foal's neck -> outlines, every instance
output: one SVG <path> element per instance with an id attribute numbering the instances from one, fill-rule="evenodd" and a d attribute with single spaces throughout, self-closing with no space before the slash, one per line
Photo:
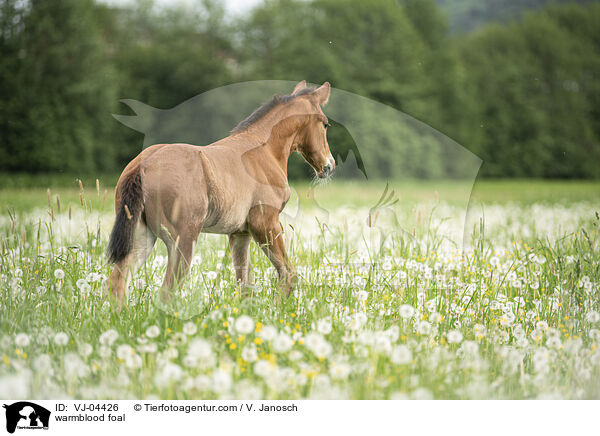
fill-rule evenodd
<path id="1" fill-rule="evenodd" d="M 259 123 L 248 130 L 247 134 L 252 136 L 258 143 L 263 148 L 264 152 L 269 154 L 277 161 L 278 167 L 282 170 L 287 182 L 287 167 L 289 158 L 291 154 L 294 141 L 299 129 L 300 123 L 297 117 L 289 117 L 285 118 L 279 117 L 268 116 Z"/>
<path id="2" fill-rule="evenodd" d="M 266 146 L 266 151 L 270 153 L 275 159 L 285 175 L 287 181 L 287 167 L 289 158 L 291 154 L 293 141 L 297 132 L 295 130 L 292 134 L 282 135 L 275 131 L 273 132 L 265 144 Z"/>

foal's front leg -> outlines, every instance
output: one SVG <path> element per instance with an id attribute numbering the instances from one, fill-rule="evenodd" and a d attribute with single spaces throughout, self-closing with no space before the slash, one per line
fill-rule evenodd
<path id="1" fill-rule="evenodd" d="M 296 273 L 287 255 L 284 242 L 283 229 L 279 220 L 279 211 L 272 207 L 261 205 L 253 208 L 250 213 L 249 218 L 249 226 L 252 236 L 261 247 L 277 271 L 280 280 L 282 292 L 289 298 L 292 289 L 296 282 Z"/>

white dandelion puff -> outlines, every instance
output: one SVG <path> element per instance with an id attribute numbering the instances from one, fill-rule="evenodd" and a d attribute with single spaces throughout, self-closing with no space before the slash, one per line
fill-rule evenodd
<path id="1" fill-rule="evenodd" d="M 290 350 L 293 344 L 292 340 L 287 334 L 283 333 L 279 333 L 272 342 L 272 345 L 275 351 L 279 353 L 284 353 Z"/>
<path id="2" fill-rule="evenodd" d="M 242 349 L 241 356 L 245 361 L 250 363 L 255 362 L 258 358 L 258 354 L 255 346 L 253 345 L 247 345 Z"/>
<path id="3" fill-rule="evenodd" d="M 391 361 L 395 364 L 400 365 L 409 364 L 412 360 L 412 353 L 409 348 L 405 345 L 396 345 L 392 350 L 390 357 Z"/>
<path id="4" fill-rule="evenodd" d="M 332 379 L 337 380 L 345 380 L 350 375 L 351 369 L 350 365 L 344 362 L 335 362 L 330 366 L 329 373 Z"/>
<path id="5" fill-rule="evenodd" d="M 91 344 L 87 343 L 83 343 L 79 345 L 79 352 L 82 357 L 86 358 L 90 356 L 91 355 L 93 351 L 93 347 Z"/>
<path id="6" fill-rule="evenodd" d="M 331 333 L 332 329 L 332 325 L 330 320 L 324 319 L 322 319 L 317 322 L 317 331 L 322 334 L 325 335 Z"/>
<path id="7" fill-rule="evenodd" d="M 215 280 L 217 277 L 217 272 L 215 271 L 209 271 L 207 274 L 207 278 L 210 280 Z"/>
<path id="8" fill-rule="evenodd" d="M 212 390 L 218 394 L 222 394 L 227 392 L 231 389 L 233 382 L 230 374 L 223 370 L 217 370 L 213 372 L 211 379 L 212 379 Z"/>
<path id="9" fill-rule="evenodd" d="M 447 337 L 448 343 L 452 344 L 459 343 L 463 340 L 463 337 L 462 333 L 458 330 L 450 330 L 447 335 Z"/>
<path id="10" fill-rule="evenodd" d="M 16 346 L 22 348 L 27 347 L 30 343 L 30 337 L 25 333 L 20 333 L 15 336 L 15 341 L 14 341 Z"/>
<path id="11" fill-rule="evenodd" d="M 238 333 L 246 335 L 247 334 L 251 333 L 254 329 L 254 320 L 250 317 L 246 315 L 241 315 L 243 316 L 238 317 L 236 321 L 235 322 L 235 328 Z"/>
<path id="12" fill-rule="evenodd" d="M 586 321 L 591 323 L 595 323 L 599 321 L 600 321 L 600 313 L 594 310 L 590 310 L 585 316 Z"/>
<path id="13" fill-rule="evenodd" d="M 119 336 L 118 332 L 114 329 L 110 329 L 100 335 L 99 340 L 99 341 L 101 345 L 110 346 L 114 343 Z"/>
<path id="14" fill-rule="evenodd" d="M 264 341 L 269 342 L 273 340 L 277 335 L 277 329 L 272 326 L 268 325 L 263 327 L 262 327 L 260 331 L 258 332 L 258 336 Z"/>
<path id="15" fill-rule="evenodd" d="M 67 334 L 63 332 L 58 332 L 54 337 L 54 342 L 56 345 L 63 346 L 67 344 L 69 339 Z"/>
<path id="16" fill-rule="evenodd" d="M 197 327 L 195 323 L 191 322 L 186 322 L 188 323 L 185 323 L 182 330 L 184 334 L 190 336 L 194 335 L 197 331 Z"/>
<path id="17" fill-rule="evenodd" d="M 151 326 L 147 328 L 145 333 L 148 338 L 154 338 L 158 337 L 160 333 L 160 329 L 158 326 L 154 325 Z"/>
<path id="18" fill-rule="evenodd" d="M 399 311 L 400 316 L 405 319 L 408 319 L 413 317 L 415 313 L 415 309 L 410 305 L 408 304 L 404 304 L 400 306 Z"/>
<path id="19" fill-rule="evenodd" d="M 417 327 L 417 333 L 418 333 L 422 335 L 429 335 L 431 331 L 431 324 L 427 321 L 422 320 L 424 321 L 419 322 L 418 326 Z"/>
<path id="20" fill-rule="evenodd" d="M 118 346 L 116 350 L 116 354 L 119 359 L 124 360 L 129 356 L 135 353 L 134 349 L 129 345 L 127 344 L 123 344 Z"/>

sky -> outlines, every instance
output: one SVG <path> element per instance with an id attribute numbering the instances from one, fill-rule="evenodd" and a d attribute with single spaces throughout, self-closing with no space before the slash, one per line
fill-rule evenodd
<path id="1" fill-rule="evenodd" d="M 262 3 L 262 0 L 222 0 L 226 5 L 226 10 L 232 15 L 241 15 L 247 12 L 256 5 Z M 199 3 L 201 0 L 153 0 L 159 5 L 172 6 Z M 136 0 L 97 0 L 103 3 L 114 5 L 130 5 L 135 4 Z"/>

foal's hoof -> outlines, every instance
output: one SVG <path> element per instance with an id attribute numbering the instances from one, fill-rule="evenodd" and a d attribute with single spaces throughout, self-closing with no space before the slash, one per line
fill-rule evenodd
<path id="1" fill-rule="evenodd" d="M 257 287 L 253 285 L 242 285 L 239 290 L 241 298 L 245 299 L 254 297 L 256 295 L 256 291 Z"/>
<path id="2" fill-rule="evenodd" d="M 277 305 L 278 304 L 282 303 L 288 300 L 291 295 L 292 291 L 292 287 L 288 288 L 286 287 L 276 290 L 274 294 L 274 301 Z"/>
<path id="3" fill-rule="evenodd" d="M 166 304 L 168 304 L 172 302 L 173 301 L 173 297 L 172 292 L 164 290 L 163 289 L 160 293 L 160 299 L 161 303 Z"/>

